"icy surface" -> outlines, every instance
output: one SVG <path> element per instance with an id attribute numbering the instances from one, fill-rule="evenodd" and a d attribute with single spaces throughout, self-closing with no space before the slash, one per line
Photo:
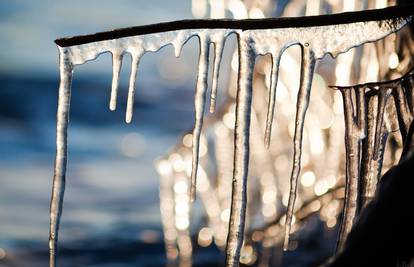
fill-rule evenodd
<path id="1" fill-rule="evenodd" d="M 60 220 L 62 209 L 65 186 L 66 169 L 67 159 L 67 132 L 69 120 L 70 101 L 72 76 L 73 72 L 73 67 L 67 56 L 68 50 L 64 49 L 59 49 L 60 55 L 60 74 L 61 78 L 59 86 L 59 96 L 57 116 L 56 141 L 56 150 L 55 167 L 51 202 L 50 209 L 50 234 L 49 238 L 50 260 L 50 266 L 52 267 L 56 266 L 56 252 Z"/>
<path id="2" fill-rule="evenodd" d="M 359 170 L 359 164 L 361 156 L 359 146 L 361 140 L 365 137 L 366 127 L 365 123 L 366 113 L 365 99 L 364 98 L 365 88 L 357 88 L 355 91 L 355 106 L 353 103 L 351 94 L 354 93 L 350 90 L 340 90 L 343 96 L 345 123 L 345 137 L 346 159 L 346 176 L 345 199 L 342 224 L 341 226 L 338 243 L 338 252 L 342 249 L 347 235 L 350 231 L 355 217 L 357 205 Z"/>
<path id="3" fill-rule="evenodd" d="M 407 91 L 403 93 L 401 89 L 406 81 L 411 79 L 412 75 L 410 72 L 399 79 L 381 83 L 377 83 L 363 84 L 345 87 L 335 87 L 341 91 L 343 98 L 345 121 L 346 174 L 345 201 L 343 213 L 343 217 L 337 247 L 337 251 L 341 251 L 344 245 L 347 236 L 350 231 L 358 211 L 362 210 L 374 196 L 377 183 L 381 174 L 382 166 L 384 157 L 386 140 L 390 132 L 395 131 L 386 121 L 395 120 L 399 121 L 400 131 L 404 141 L 405 132 L 412 120 L 412 113 L 409 112 L 406 104 L 408 99 L 412 96 L 412 92 Z M 390 98 L 392 94 L 394 97 L 394 102 L 396 113 L 392 112 L 393 109 L 386 109 L 390 104 Z"/>
<path id="4" fill-rule="evenodd" d="M 113 78 L 110 105 L 111 111 L 116 108 L 116 94 L 122 55 L 128 52 L 132 57 L 132 62 L 126 114 L 126 121 L 131 123 L 136 84 L 136 76 L 140 59 L 146 52 L 155 51 L 171 43 L 174 47 L 176 56 L 179 56 L 182 46 L 193 36 L 198 36 L 200 41 L 200 53 L 197 83 L 195 91 L 195 124 L 192 137 L 193 141 L 192 170 L 190 190 L 191 201 L 195 198 L 200 139 L 204 111 L 206 104 L 207 82 L 209 63 L 209 45 L 213 42 L 215 49 L 210 111 L 214 110 L 220 61 L 225 39 L 230 33 L 237 33 L 239 56 L 239 69 L 235 128 L 234 159 L 231 210 L 227 243 L 227 266 L 238 266 L 244 231 L 247 197 L 247 185 L 249 154 L 249 140 L 252 94 L 252 75 L 255 63 L 255 58 L 259 55 L 271 54 L 273 58 L 270 93 L 265 136 L 265 144 L 269 146 L 276 91 L 276 87 L 280 56 L 285 49 L 293 45 L 299 45 L 303 52 L 301 79 L 297 100 L 294 141 L 294 153 L 284 247 L 287 247 L 290 228 L 296 195 L 297 182 L 300 171 L 303 128 L 310 95 L 314 65 L 316 60 L 323 58 L 326 53 L 335 56 L 363 43 L 376 41 L 398 30 L 405 25 L 408 19 L 398 18 L 393 20 L 375 21 L 313 27 L 254 30 L 216 29 L 197 29 L 163 32 L 84 44 L 60 49 L 60 69 L 61 81 L 59 89 L 59 104 L 57 118 L 57 148 L 54 184 L 51 205 L 51 229 L 50 238 L 51 266 L 55 266 L 55 255 L 60 215 L 62 211 L 66 161 L 67 133 L 72 71 L 73 67 L 95 59 L 102 53 L 109 52 L 113 54 Z M 347 125 L 347 175 L 349 181 L 345 207 L 347 216 L 344 220 L 344 233 L 349 231 L 356 208 L 356 197 L 359 153 L 355 151 L 360 139 L 365 136 L 365 131 L 359 123 L 355 128 L 354 115 L 349 112 L 350 102 L 349 91 L 345 89 L 344 94 Z M 359 115 L 363 115 L 364 101 L 363 93 L 360 89 L 357 93 L 358 102 L 357 106 Z M 375 132 L 376 143 L 381 137 L 381 124 Z M 374 152 L 374 159 L 378 158 L 378 152 Z M 358 119 L 362 124 L 363 118 L 359 116 Z"/>
<path id="5" fill-rule="evenodd" d="M 209 43 L 204 34 L 200 34 L 199 40 L 200 46 L 200 54 L 198 66 L 198 72 L 195 93 L 194 101 L 195 109 L 195 123 L 192 138 L 193 136 L 192 144 L 193 150 L 192 154 L 193 156 L 192 163 L 191 184 L 191 188 L 190 193 L 191 201 L 195 201 L 196 185 L 196 181 L 199 158 L 200 137 L 203 123 L 205 104 L 206 106 L 207 82 L 208 75 L 209 57 Z"/>

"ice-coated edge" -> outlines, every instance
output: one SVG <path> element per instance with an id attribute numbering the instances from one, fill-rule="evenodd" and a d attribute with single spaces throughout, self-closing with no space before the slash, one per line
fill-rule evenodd
<path id="1" fill-rule="evenodd" d="M 61 57 L 60 70 L 61 80 L 59 92 L 59 102 L 57 116 L 57 150 L 54 183 L 51 205 L 51 248 L 51 266 L 55 266 L 55 258 L 59 220 L 62 209 L 66 163 L 67 131 L 72 73 L 73 67 L 95 59 L 101 54 L 109 52 L 115 55 L 132 54 L 133 61 L 130 79 L 126 119 L 129 123 L 132 118 L 136 74 L 139 60 L 145 53 L 150 51 L 154 52 L 169 44 L 174 46 L 176 56 L 179 56 L 182 47 L 189 38 L 205 34 L 210 37 L 218 32 L 223 36 L 227 36 L 231 33 L 237 33 L 239 45 L 239 70 L 234 164 L 232 208 L 229 226 L 230 228 L 227 247 L 227 266 L 237 266 L 242 242 L 245 216 L 246 194 L 246 184 L 248 172 L 249 139 L 251 93 L 251 73 L 254 67 L 254 56 L 270 53 L 275 56 L 280 51 L 274 51 L 274 43 L 280 44 L 281 51 L 292 45 L 298 44 L 310 52 L 315 60 L 321 59 L 325 54 L 330 54 L 334 57 L 364 43 L 376 41 L 398 30 L 411 20 L 411 16 L 405 18 L 385 19 L 387 20 L 307 27 L 248 30 L 232 29 L 195 29 L 172 31 L 120 38 L 60 48 Z M 292 174 L 290 203 L 294 203 L 295 187 L 300 170 L 300 154 L 303 125 L 307 105 L 298 105 L 295 139 L 295 162 Z M 115 109 L 116 90 L 118 81 L 119 65 L 115 58 L 111 103 L 110 109 Z M 214 77 L 217 85 L 218 65 Z M 194 173 L 198 165 L 193 162 Z M 269 110 L 273 111 L 274 107 L 270 106 Z M 307 83 L 311 83 L 311 79 L 307 79 Z M 272 86 L 272 90 L 276 90 L 276 86 Z M 267 125 L 271 129 L 271 122 Z M 194 154 L 193 159 L 199 156 Z M 219 61 L 217 54 L 215 59 Z M 310 85 L 308 90 L 310 94 Z"/>

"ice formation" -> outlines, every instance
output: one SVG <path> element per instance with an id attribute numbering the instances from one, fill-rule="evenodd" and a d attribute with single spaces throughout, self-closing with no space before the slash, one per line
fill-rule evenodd
<path id="1" fill-rule="evenodd" d="M 389 120 L 398 120 L 401 133 L 404 141 L 407 130 L 412 121 L 412 113 L 407 103 L 412 94 L 411 80 L 413 75 L 411 71 L 399 79 L 378 83 L 361 84 L 352 86 L 331 86 L 341 91 L 343 98 L 345 121 L 346 163 L 346 185 L 345 200 L 342 223 L 338 241 L 338 251 L 342 249 L 347 235 L 350 231 L 357 213 L 358 209 L 362 209 L 373 197 L 375 192 L 376 184 L 381 175 L 382 166 L 385 149 L 385 145 L 388 134 L 392 131 Z M 386 111 L 386 106 L 390 104 L 396 109 L 396 114 L 391 111 Z M 388 102 L 392 94 L 394 97 L 394 105 Z M 359 194 L 361 198 L 358 204 L 358 198 Z"/>
<path id="2" fill-rule="evenodd" d="M 226 266 L 238 266 L 244 235 L 246 215 L 251 115 L 253 85 L 252 80 L 256 56 L 269 54 L 273 57 L 265 137 L 265 145 L 269 146 L 274 113 L 280 57 L 287 48 L 296 45 L 300 47 L 302 54 L 300 84 L 297 99 L 293 141 L 294 151 L 286 220 L 284 248 L 288 248 L 289 236 L 297 191 L 298 178 L 301 170 L 301 157 L 304 122 L 309 102 L 315 62 L 328 54 L 334 57 L 364 43 L 377 41 L 398 30 L 411 20 L 411 15 L 396 15 L 382 19 L 378 17 L 388 13 L 374 11 L 362 14 L 342 14 L 329 17 L 313 17 L 305 19 L 289 19 L 222 21 L 181 21 L 138 28 L 134 28 L 57 40 L 60 56 L 60 72 L 59 99 L 57 117 L 57 148 L 51 205 L 50 248 L 50 266 L 56 266 L 56 253 L 59 225 L 62 208 L 67 158 L 67 131 L 69 120 L 69 112 L 72 74 L 74 67 L 96 59 L 100 54 L 108 52 L 113 55 L 113 77 L 110 104 L 110 109 L 115 110 L 122 56 L 128 52 L 132 57 L 132 62 L 127 101 L 126 122 L 132 122 L 136 76 L 140 60 L 146 52 L 156 51 L 169 44 L 174 46 L 176 56 L 179 56 L 182 47 L 192 36 L 198 36 L 200 43 L 200 53 L 194 103 L 195 107 L 195 123 L 192 135 L 192 163 L 191 180 L 188 187 L 189 200 L 195 199 L 199 162 L 200 136 L 202 132 L 204 111 L 207 97 L 210 43 L 214 44 L 213 76 L 210 107 L 210 111 L 214 111 L 217 92 L 217 84 L 222 53 L 226 38 L 231 34 L 236 34 L 238 45 L 238 64 L 239 68 L 237 88 L 234 152 L 231 207 L 226 253 Z M 356 210 L 356 197 L 359 153 L 358 146 L 366 134 L 365 123 L 365 86 L 351 89 L 340 88 L 344 98 L 346 124 L 347 188 L 344 221 L 340 237 L 345 237 L 351 226 Z M 369 129 L 368 134 L 375 144 L 371 153 L 372 161 L 379 161 L 381 154 L 381 145 L 385 133 L 382 120 L 385 107 L 390 91 L 379 90 L 377 95 L 368 104 L 369 108 L 377 112 L 375 130 Z M 368 190 L 372 173 L 376 175 L 380 172 L 380 162 L 378 167 L 366 174 L 367 198 L 372 193 Z M 403 116 L 403 122 L 412 118 L 404 111 L 407 105 L 401 104 L 397 109 Z M 184 237 L 177 243 L 191 251 L 191 242 Z M 165 190 L 172 182 L 167 178 L 160 190 Z M 353 105 L 351 96 L 355 89 L 357 104 Z M 341 21 L 336 24 L 328 24 L 331 19 Z M 172 207 L 165 207 L 166 212 Z"/>

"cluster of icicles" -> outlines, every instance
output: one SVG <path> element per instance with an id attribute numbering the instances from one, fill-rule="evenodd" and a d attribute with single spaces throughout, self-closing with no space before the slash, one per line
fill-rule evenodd
<path id="1" fill-rule="evenodd" d="M 405 143 L 408 130 L 413 120 L 414 111 L 413 100 L 414 71 L 411 71 L 399 79 L 380 83 L 370 83 L 351 86 L 330 86 L 341 91 L 343 99 L 345 124 L 346 172 L 346 186 L 343 216 L 338 243 L 338 250 L 342 249 L 347 235 L 350 231 L 356 214 L 364 208 L 374 196 L 377 182 L 381 175 L 385 146 L 388 136 L 391 132 L 400 130 L 403 146 Z M 394 101 L 388 101 L 392 95 Z"/>
<path id="2" fill-rule="evenodd" d="M 146 52 L 157 51 L 164 46 L 173 44 L 177 58 L 184 44 L 193 36 L 197 36 L 200 44 L 200 52 L 195 93 L 195 123 L 192 135 L 192 160 L 191 185 L 188 193 L 191 200 L 195 199 L 199 163 L 200 139 L 207 96 L 210 44 L 214 44 L 214 53 L 210 112 L 214 111 L 215 107 L 219 69 L 224 45 L 227 37 L 233 33 L 237 35 L 239 68 L 237 90 L 234 150 L 231 209 L 226 250 L 226 266 L 238 266 L 244 234 L 247 199 L 247 190 L 251 123 L 252 87 L 253 72 L 256 56 L 270 54 L 272 59 L 271 76 L 264 143 L 269 148 L 274 113 L 280 57 L 289 46 L 299 45 L 302 54 L 300 83 L 297 100 L 293 142 L 294 146 L 293 165 L 291 173 L 290 191 L 287 208 L 284 247 L 287 248 L 297 190 L 297 185 L 301 167 L 302 140 L 305 117 L 309 102 L 315 62 L 328 54 L 335 56 L 368 42 L 374 42 L 402 28 L 412 17 L 385 20 L 323 26 L 250 30 L 228 29 L 193 29 L 154 33 L 63 47 L 59 47 L 60 57 L 60 72 L 59 99 L 57 115 L 57 148 L 51 205 L 50 238 L 50 266 L 56 266 L 56 253 L 59 223 L 62 210 L 67 158 L 67 132 L 68 126 L 72 75 L 75 66 L 97 58 L 102 53 L 111 52 L 113 60 L 113 74 L 110 109 L 115 110 L 122 58 L 127 52 L 133 57 L 129 84 L 126 117 L 128 124 L 132 120 L 136 79 L 139 61 Z M 372 196 L 370 181 L 372 173 L 379 174 L 381 169 L 382 149 L 387 132 L 384 128 L 383 115 L 387 100 L 391 92 L 390 85 L 380 86 L 358 86 L 350 88 L 339 88 L 343 94 L 346 124 L 347 184 L 344 215 L 340 239 L 340 247 L 350 229 L 356 209 L 356 181 L 359 176 L 359 161 L 361 157 L 358 147 L 361 140 L 367 140 L 369 163 L 361 169 L 362 177 L 366 178 L 364 197 L 368 198 Z M 407 106 L 412 100 L 404 102 L 405 93 L 396 88 L 395 93 L 398 116 L 406 124 L 412 119 L 412 106 Z M 372 116 L 366 116 L 366 106 Z"/>

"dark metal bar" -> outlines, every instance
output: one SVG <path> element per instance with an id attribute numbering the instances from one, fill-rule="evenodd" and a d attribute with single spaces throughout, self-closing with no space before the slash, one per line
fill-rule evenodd
<path id="1" fill-rule="evenodd" d="M 65 47 L 84 44 L 94 42 L 114 39 L 132 36 L 177 30 L 209 28 L 220 29 L 224 28 L 246 30 L 279 28 L 302 27 L 322 26 L 360 22 L 374 21 L 406 17 L 414 14 L 414 4 L 402 6 L 398 6 L 381 9 L 368 10 L 355 12 L 348 12 L 330 15 L 298 17 L 275 18 L 263 19 L 254 19 L 234 20 L 228 19 L 206 20 L 183 20 L 119 29 L 97 33 L 93 34 L 61 38 L 54 41 L 59 47 Z"/>
<path id="2" fill-rule="evenodd" d="M 414 67 L 407 72 L 407 73 L 400 77 L 392 80 L 383 81 L 379 82 L 372 82 L 361 84 L 352 85 L 346 86 L 342 86 L 330 85 L 327 87 L 338 90 L 345 89 L 359 88 L 362 87 L 369 88 L 373 90 L 375 90 L 379 88 L 383 88 L 385 89 L 392 88 L 396 86 L 402 82 L 402 80 L 404 80 L 412 76 L 414 76 Z"/>

